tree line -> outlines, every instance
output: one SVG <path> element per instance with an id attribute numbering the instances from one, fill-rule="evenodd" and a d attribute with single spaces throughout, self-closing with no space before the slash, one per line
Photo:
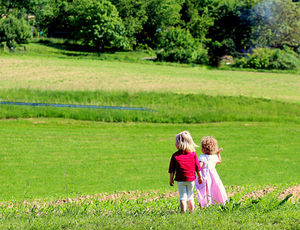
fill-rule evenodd
<path id="1" fill-rule="evenodd" d="M 234 57 L 236 66 L 254 68 L 270 68 L 287 69 L 296 68 L 299 63 L 300 45 L 300 0 L 161 0 L 10 0 L 0 0 L 0 42 L 5 42 L 8 47 L 13 48 L 18 43 L 23 43 L 27 41 L 33 36 L 60 37 L 80 42 L 84 46 L 100 52 L 120 50 L 154 49 L 159 60 L 177 62 L 218 65 L 221 61 L 230 62 Z"/>

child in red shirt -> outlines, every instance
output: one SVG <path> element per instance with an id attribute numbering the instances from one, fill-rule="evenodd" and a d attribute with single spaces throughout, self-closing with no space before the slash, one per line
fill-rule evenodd
<path id="1" fill-rule="evenodd" d="M 184 131 L 176 135 L 176 142 L 175 144 L 178 151 L 173 154 L 171 158 L 169 167 L 170 179 L 170 186 L 174 186 L 174 175 L 177 182 L 178 189 L 179 191 L 181 212 L 186 212 L 187 207 L 186 206 L 186 201 L 188 201 L 188 206 L 190 211 L 193 211 L 195 207 L 194 200 L 194 194 L 195 181 L 196 177 L 195 176 L 195 171 L 198 176 L 198 183 L 201 184 L 202 182 L 201 176 L 199 172 L 201 170 L 198 158 L 195 152 L 195 147 L 198 147 L 194 142 L 189 132 L 188 131 Z"/>

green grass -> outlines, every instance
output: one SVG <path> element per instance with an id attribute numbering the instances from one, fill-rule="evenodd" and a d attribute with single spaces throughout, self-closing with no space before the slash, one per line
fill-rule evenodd
<path id="1" fill-rule="evenodd" d="M 68 52 L 57 48 L 51 47 L 40 44 L 29 44 L 25 54 L 18 54 L 0 55 L 0 89 L 6 89 L 27 88 L 41 90 L 59 90 L 63 91 L 67 90 L 92 91 L 100 90 L 105 91 L 117 91 L 138 92 L 142 91 L 153 92 L 153 91 L 165 93 L 166 92 L 187 94 L 191 93 L 196 94 L 238 96 L 265 98 L 300 103 L 300 81 L 299 74 L 281 73 L 263 73 L 239 71 L 225 71 L 213 69 L 211 70 L 204 67 L 195 67 L 180 65 L 173 66 L 152 64 L 146 61 L 137 61 L 142 56 L 147 56 L 147 54 L 124 53 L 116 54 L 106 54 L 121 60 L 121 61 L 106 60 L 62 55 L 61 52 Z M 128 62 L 124 61 L 127 55 L 132 61 Z"/>
<path id="2" fill-rule="evenodd" d="M 225 185 L 243 185 L 252 184 L 257 185 L 295 183 L 300 180 L 298 170 L 300 145 L 299 141 L 300 125 L 288 123 L 263 123 L 255 122 L 251 123 L 235 122 L 191 125 L 181 124 L 111 123 L 88 122 L 60 119 L 32 119 L 28 120 L 0 120 L 0 132 L 5 135 L 0 136 L 0 152 L 1 156 L 0 169 L 0 200 L 27 199 L 74 196 L 80 194 L 90 194 L 128 190 L 144 190 L 157 189 L 168 190 L 168 165 L 171 155 L 176 149 L 174 145 L 174 138 L 177 133 L 183 130 L 189 130 L 193 136 L 196 143 L 200 143 L 201 136 L 212 135 L 218 139 L 220 146 L 224 148 L 223 163 L 217 168 Z"/>
<path id="3" fill-rule="evenodd" d="M 39 57 L 50 57 L 48 56 L 55 57 L 73 59 L 105 60 L 114 61 L 137 62 L 146 63 L 150 61 L 143 61 L 142 58 L 144 57 L 155 56 L 154 52 L 149 50 L 147 51 L 134 51 L 112 52 L 106 52 L 102 53 L 96 52 L 91 49 L 90 50 L 83 46 L 75 42 L 69 41 L 69 42 L 63 39 L 38 39 L 40 40 L 35 40 L 31 43 L 22 45 L 16 48 L 14 52 L 9 52 L 7 50 L 1 52 L 0 50 L 0 55 L 27 55 Z M 25 52 L 24 47 L 26 47 L 26 51 Z"/>
<path id="4" fill-rule="evenodd" d="M 198 66 L 158 63 L 140 60 L 152 54 L 143 52 L 125 52 L 98 54 L 81 50 L 80 45 L 56 43 L 39 44 L 35 43 L 28 44 L 26 53 L 19 48 L 15 53 L 0 53 L 0 101 L 13 101 L 49 103 L 142 107 L 152 109 L 156 112 L 14 106 L 0 105 L 0 228 L 7 229 L 221 229 L 297 229 L 299 225 L 299 202 L 293 203 L 277 201 L 277 192 L 256 200 L 241 198 L 244 193 L 263 188 L 268 185 L 283 187 L 299 184 L 300 139 L 300 74 L 287 73 L 259 73 L 240 71 L 224 71 Z M 198 145 L 202 136 L 214 135 L 224 149 L 222 153 L 223 162 L 217 169 L 228 192 L 235 185 L 246 187 L 231 199 L 225 207 L 215 206 L 187 215 L 179 214 L 178 197 L 166 198 L 163 193 L 178 190 L 168 185 L 168 164 L 172 153 L 176 151 L 174 144 L 175 135 L 182 130 L 189 130 Z M 113 194 L 123 191 L 146 191 L 143 196 L 135 200 L 125 198 L 103 201 L 91 198 L 72 203 L 55 204 L 50 202 L 62 198 L 103 193 Z M 158 189 L 158 194 L 150 191 Z"/>
<path id="5" fill-rule="evenodd" d="M 136 107 L 148 108 L 156 112 L 146 111 L 134 111 L 94 109 L 64 108 L 0 105 L 0 118 L 10 118 L 51 117 L 70 118 L 80 120 L 88 120 L 112 122 L 138 122 L 171 123 L 199 123 L 229 121 L 270 121 L 277 122 L 288 121 L 300 123 L 300 104 L 295 104 L 265 99 L 227 96 L 213 96 L 189 94 L 161 93 L 148 93 L 144 92 L 134 93 L 97 91 L 93 92 L 89 91 L 44 91 L 19 89 L 21 90 L 0 90 L 0 101 L 28 102 L 43 103 L 72 104 L 90 105 L 111 106 Z"/>
<path id="6" fill-rule="evenodd" d="M 75 60 L 100 61 L 119 62 L 132 63 L 136 63 L 150 65 L 154 64 L 157 65 L 175 66 L 184 67 L 191 67 L 195 65 L 190 65 L 177 63 L 159 62 L 154 62 L 143 58 L 152 58 L 156 56 L 154 51 L 150 49 L 148 50 L 126 51 L 106 52 L 100 53 L 81 45 L 76 42 L 72 41 L 68 41 L 64 39 L 49 39 L 45 39 L 33 40 L 31 43 L 18 46 L 12 53 L 8 49 L 2 50 L 0 48 L 0 57 L 20 57 L 25 59 L 29 57 L 40 58 L 61 59 L 65 60 L 67 59 L 72 62 Z"/>
<path id="7" fill-rule="evenodd" d="M 259 199 L 249 198 L 243 198 L 241 192 L 230 199 L 230 201 L 224 206 L 212 206 L 201 210 L 197 209 L 196 212 L 186 215 L 179 213 L 178 198 L 165 198 L 163 194 L 152 194 L 145 197 L 134 199 L 127 199 L 122 197 L 115 200 L 101 201 L 95 198 L 80 200 L 70 203 L 57 204 L 40 201 L 32 203 L 14 203 L 2 204 L 0 207 L 0 229 L 13 229 L 17 228 L 28 229 L 130 229 L 238 229 L 296 229 L 299 225 L 299 202 L 293 203 L 283 200 L 277 200 L 279 190 L 265 196 Z M 154 197 L 154 201 L 149 200 Z"/>

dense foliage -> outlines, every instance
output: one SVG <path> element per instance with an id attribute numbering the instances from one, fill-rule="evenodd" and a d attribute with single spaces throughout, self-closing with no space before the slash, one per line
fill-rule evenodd
<path id="1" fill-rule="evenodd" d="M 241 67 L 259 69 L 280 69 L 284 70 L 289 69 L 296 69 L 299 65 L 299 61 L 300 61 L 299 57 L 296 53 L 289 49 L 282 50 L 280 49 L 260 48 L 256 48 L 258 49 L 254 49 L 252 54 L 248 54 L 247 57 L 242 58 L 238 60 L 235 64 L 236 66 Z"/>
<path id="2" fill-rule="evenodd" d="M 8 48 L 12 49 L 16 47 L 17 43 L 26 43 L 30 39 L 32 35 L 31 32 L 31 28 L 29 24 L 22 18 L 18 18 L 13 15 L 8 15 L 7 17 L 0 19 L 0 43 L 5 41 Z"/>
<path id="3" fill-rule="evenodd" d="M 83 43 L 98 48 L 99 51 L 101 51 L 106 47 L 110 49 L 114 48 L 119 49 L 126 48 L 125 29 L 121 19 L 119 18 L 118 13 L 115 7 L 109 1 L 87 0 L 74 0 L 71 11 L 72 25 L 74 37 L 79 40 L 83 40 Z"/>
<path id="4" fill-rule="evenodd" d="M 27 19 L 34 28 L 35 36 L 41 35 L 51 37 L 60 37 L 76 41 L 88 48 L 92 47 L 95 51 L 132 49 L 149 48 L 156 49 L 159 60 L 189 63 L 209 63 L 216 66 L 224 55 L 230 55 L 236 60 L 243 56 L 250 57 L 254 49 L 259 48 L 282 49 L 289 46 L 291 53 L 300 49 L 300 2 L 293 0 L 207 0 L 200 1 L 196 0 L 151 0 L 147 1 L 139 0 L 86 0 L 82 1 L 60 0 L 36 0 L 8 1 L 0 0 L 0 13 L 2 20 L 16 11 L 23 12 L 23 18 Z M 274 63 L 266 68 L 277 68 L 278 64 Z M 282 64 L 286 67 L 279 66 L 280 69 L 290 69 L 289 65 Z M 166 42 L 171 35 L 172 44 L 166 44 Z M 174 44 L 180 44 L 178 48 L 174 49 Z M 274 49 L 275 53 L 286 54 Z M 260 68 L 259 65 L 251 65 L 255 68 Z M 5 41 L 10 44 L 12 39 Z M 14 41 L 18 43 L 23 41 Z M 246 65 L 236 64 L 240 66 Z"/>
<path id="5" fill-rule="evenodd" d="M 190 34 L 189 30 L 184 30 L 179 27 L 173 28 L 175 27 L 171 27 L 164 31 L 160 32 L 159 41 L 158 47 L 162 49 L 157 52 L 157 57 L 159 60 L 175 62 L 190 63 L 197 63 L 202 64 L 207 62 L 207 50 L 204 49 L 201 43 Z"/>
<path id="6" fill-rule="evenodd" d="M 283 47 L 285 45 L 292 47 L 300 47 L 300 8 L 293 2 L 289 0 L 270 0 L 268 1 L 264 1 L 258 5 L 254 8 L 251 16 L 252 20 L 255 24 L 253 27 L 253 38 L 256 40 L 255 43 L 261 46 L 269 46 L 279 48 Z"/>

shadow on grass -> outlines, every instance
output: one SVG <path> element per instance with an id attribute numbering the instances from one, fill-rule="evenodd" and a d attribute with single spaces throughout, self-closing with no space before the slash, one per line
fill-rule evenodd
<path id="1" fill-rule="evenodd" d="M 94 48 L 80 44 L 77 44 L 73 42 L 68 40 L 54 41 L 50 39 L 42 39 L 44 40 L 39 40 L 35 43 L 38 43 L 49 47 L 58 49 L 60 50 L 78 52 L 86 52 L 95 53 L 96 51 Z"/>

